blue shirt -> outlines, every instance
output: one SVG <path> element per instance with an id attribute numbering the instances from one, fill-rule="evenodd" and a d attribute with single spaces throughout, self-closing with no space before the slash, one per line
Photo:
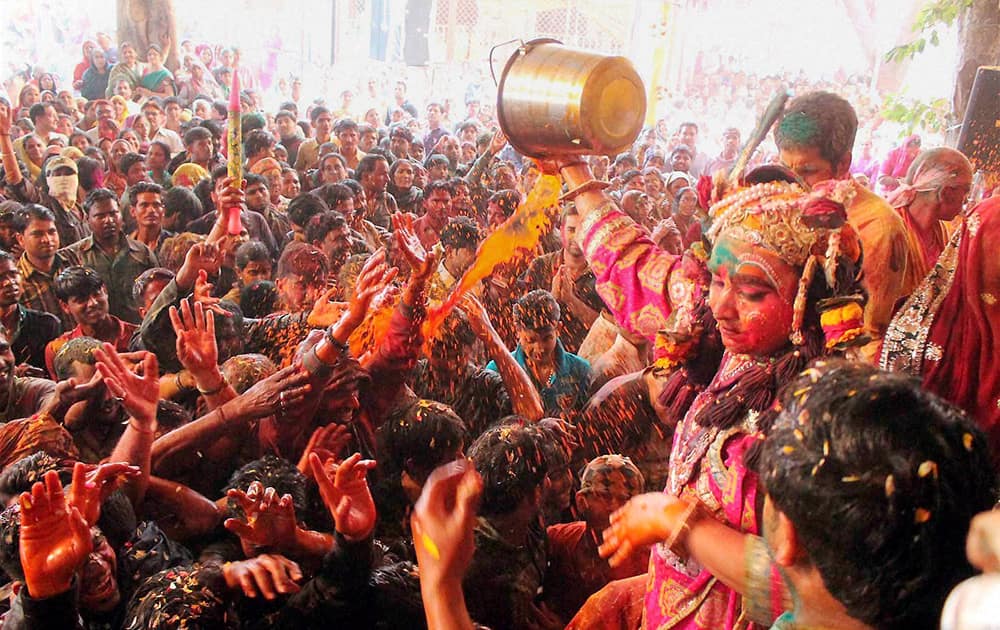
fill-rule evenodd
<path id="1" fill-rule="evenodd" d="M 561 342 L 557 340 L 555 351 L 556 371 L 545 386 L 537 382 L 532 372 L 527 366 L 524 352 L 519 344 L 512 354 L 515 360 L 525 371 L 540 394 L 546 417 L 564 417 L 567 412 L 580 410 L 589 398 L 588 393 L 591 375 L 591 368 L 589 362 L 572 353 L 566 352 Z M 496 361 L 491 361 L 485 369 L 497 372 Z"/>

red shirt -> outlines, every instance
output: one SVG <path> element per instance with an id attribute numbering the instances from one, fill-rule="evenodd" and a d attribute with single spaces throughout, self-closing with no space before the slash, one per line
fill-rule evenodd
<path id="1" fill-rule="evenodd" d="M 59 380 L 55 373 L 54 366 L 54 357 L 66 342 L 72 339 L 86 336 L 81 326 L 77 325 L 74 329 L 58 337 L 47 344 L 45 350 L 45 361 L 47 370 L 54 380 Z M 103 342 L 112 343 L 117 351 L 122 352 L 128 351 L 130 341 L 134 332 L 138 329 L 137 325 L 123 321 L 112 315 L 108 315 L 116 324 L 115 330 L 116 334 L 109 338 L 98 339 Z"/>
<path id="2" fill-rule="evenodd" d="M 624 565 L 612 569 L 606 560 L 599 557 L 596 541 L 583 520 L 571 523 L 552 525 L 547 528 L 549 552 L 544 588 L 545 603 L 566 622 L 572 619 L 587 599 L 611 581 L 635 576 L 646 572 L 649 555 L 648 548 L 635 551 Z"/>

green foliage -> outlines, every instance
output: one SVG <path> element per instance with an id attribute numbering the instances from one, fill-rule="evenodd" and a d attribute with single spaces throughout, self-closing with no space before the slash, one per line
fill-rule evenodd
<path id="1" fill-rule="evenodd" d="M 964 11 L 973 6 L 973 0 L 929 0 L 919 13 L 911 30 L 919 36 L 912 41 L 893 48 L 886 53 L 885 62 L 901 61 L 912 58 L 925 50 L 927 45 L 938 46 L 940 42 L 938 27 L 950 27 Z"/>
<path id="2" fill-rule="evenodd" d="M 942 132 L 951 124 L 954 117 L 952 111 L 951 104 L 948 99 L 940 98 L 927 102 L 891 94 L 886 96 L 882 106 L 881 114 L 885 119 L 899 123 L 905 127 L 904 136 L 919 130 L 927 132 Z"/>

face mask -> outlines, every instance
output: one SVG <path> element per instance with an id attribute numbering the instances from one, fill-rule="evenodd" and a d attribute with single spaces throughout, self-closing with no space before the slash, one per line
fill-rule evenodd
<path id="1" fill-rule="evenodd" d="M 78 184 L 78 179 L 76 175 L 49 175 L 47 178 L 49 193 L 52 197 L 59 199 L 76 199 Z"/>

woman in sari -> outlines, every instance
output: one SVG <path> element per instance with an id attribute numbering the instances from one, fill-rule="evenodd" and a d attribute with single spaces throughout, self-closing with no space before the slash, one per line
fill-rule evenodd
<path id="1" fill-rule="evenodd" d="M 140 82 L 142 75 L 142 69 L 138 61 L 138 55 L 133 45 L 128 42 L 124 42 L 120 45 L 119 52 L 119 62 L 112 67 L 105 96 L 109 98 L 114 94 L 120 80 L 125 80 L 128 84 L 133 95 Z"/>
<path id="2" fill-rule="evenodd" d="M 134 152 L 132 142 L 125 139 L 117 139 L 112 142 L 108 154 L 108 167 L 104 181 L 105 187 L 111 189 L 120 197 L 123 195 L 127 187 L 126 178 L 119 168 L 121 159 L 126 153 Z"/>
<path id="3" fill-rule="evenodd" d="M 896 313 L 885 336 L 880 358 L 880 368 L 906 372 L 921 378 L 924 387 L 962 408 L 974 418 L 989 440 L 994 465 L 1000 464 L 1000 371 L 996 366 L 1000 328 L 1000 257 L 996 252 L 996 245 L 1000 240 L 1000 197 L 994 197 L 984 201 L 968 212 L 947 242 L 930 273 Z"/>
<path id="4" fill-rule="evenodd" d="M 173 80 L 173 75 L 163 65 L 163 54 L 159 46 L 151 44 L 147 51 L 147 65 L 136 89 L 136 94 L 142 98 L 157 97 L 164 98 L 176 95 Z"/>
<path id="5" fill-rule="evenodd" d="M 212 101 L 221 98 L 221 92 L 212 75 L 194 56 L 187 56 L 184 61 L 189 66 L 190 77 L 186 80 L 179 83 L 179 97 L 186 103 L 191 103 L 198 97 L 203 95 L 209 97 Z"/>
<path id="6" fill-rule="evenodd" d="M 80 91 L 82 96 L 88 100 L 97 100 L 103 98 L 107 90 L 110 76 L 110 71 L 105 52 L 98 47 L 91 52 L 91 62 L 89 68 L 84 72 L 81 83 Z"/>
<path id="7" fill-rule="evenodd" d="M 569 626 L 575 628 L 639 627 L 640 619 L 645 628 L 726 629 L 752 627 L 740 594 L 674 544 L 697 505 L 699 514 L 722 523 L 738 537 L 759 531 L 757 480 L 742 458 L 769 426 L 776 393 L 814 358 L 863 340 L 857 265 L 861 249 L 844 211 L 854 187 L 831 182 L 806 193 L 797 185 L 779 181 L 756 184 L 727 197 L 711 208 L 714 222 L 708 236 L 713 245 L 707 268 L 697 246 L 681 257 L 663 252 L 599 187 L 584 164 L 563 166 L 562 174 L 575 200 L 581 219 L 578 238 L 597 279 L 597 288 L 620 327 L 655 341 L 657 361 L 645 379 L 660 422 L 675 428 L 666 491 L 634 498 L 623 509 L 613 536 L 606 532 L 604 552 L 618 562 L 643 545 L 658 543 L 650 558 L 650 575 L 611 584 L 592 598 Z M 744 567 L 742 550 L 734 546 L 724 570 L 740 575 Z M 777 614 L 769 618 L 754 619 L 768 625 Z"/>
<path id="8" fill-rule="evenodd" d="M 27 117 L 31 106 L 41 101 L 41 94 L 39 89 L 34 83 L 27 83 L 20 89 L 18 100 L 18 110 L 14 117 L 15 120 Z"/>
<path id="9" fill-rule="evenodd" d="M 88 40 L 83 42 L 82 47 L 82 60 L 74 67 L 73 78 L 73 88 L 79 90 L 82 85 L 82 79 L 84 72 L 91 66 L 91 53 L 97 46 L 95 42 Z"/>
<path id="10" fill-rule="evenodd" d="M 946 244 L 951 233 L 950 224 L 961 212 L 972 187 L 973 169 L 968 159 L 960 152 L 946 147 L 939 147 L 922 152 L 913 162 L 902 184 L 889 195 L 889 202 L 902 218 L 906 226 L 908 239 L 916 274 L 921 280 L 930 272 Z"/>
<path id="11" fill-rule="evenodd" d="M 23 145 L 26 158 L 25 165 L 28 170 L 26 176 L 29 181 L 34 182 L 38 179 L 45 157 L 46 146 L 43 140 L 38 136 L 33 133 L 26 136 Z"/>

